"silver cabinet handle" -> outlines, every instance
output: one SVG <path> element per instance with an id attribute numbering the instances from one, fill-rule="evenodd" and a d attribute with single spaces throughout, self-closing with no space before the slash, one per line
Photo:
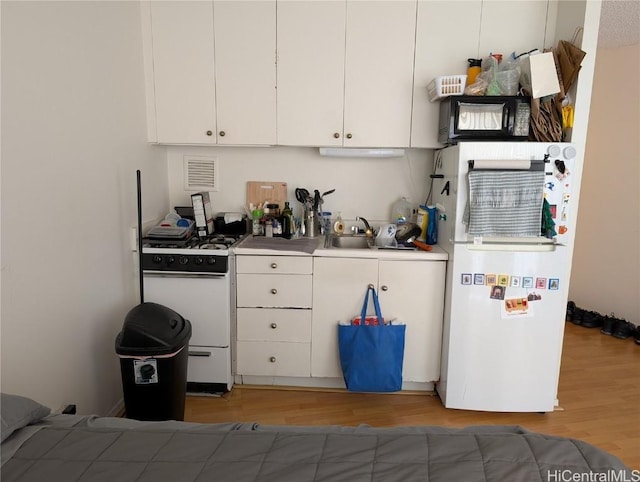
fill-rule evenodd
<path id="1" fill-rule="evenodd" d="M 208 351 L 193 351 L 189 350 L 188 353 L 189 356 L 204 357 L 211 357 L 212 355 L 212 353 Z"/>
<path id="2" fill-rule="evenodd" d="M 341 135 L 337 132 L 336 131 L 333 135 L 334 138 L 338 139 L 340 136 Z"/>
<path id="3" fill-rule="evenodd" d="M 275 295 L 276 293 L 277 295 L 277 289 L 273 288 L 272 290 L 271 288 L 271 293 Z"/>
<path id="4" fill-rule="evenodd" d="M 276 269 L 277 267 L 277 263 L 272 263 L 271 266 L 272 269 Z"/>
<path id="5" fill-rule="evenodd" d="M 276 358 L 277 357 L 274 356 L 270 357 L 269 361 L 272 363 L 275 363 L 276 362 Z"/>
<path id="6" fill-rule="evenodd" d="M 387 291 L 388 289 L 389 288 L 385 285 L 383 285 L 382 287 L 381 285 L 381 290 L 383 291 Z"/>
<path id="7" fill-rule="evenodd" d="M 214 133 L 210 130 L 208 130 L 207 132 L 206 130 L 206 135 L 208 136 L 212 136 L 213 134 Z"/>
<path id="8" fill-rule="evenodd" d="M 219 134 L 222 138 L 223 137 L 226 135 L 225 131 L 220 131 Z"/>
<path id="9" fill-rule="evenodd" d="M 351 139 L 353 137 L 351 133 L 349 133 L 345 136 L 349 139 Z"/>
<path id="10" fill-rule="evenodd" d="M 270 327 L 273 329 L 276 329 L 277 328 L 277 324 L 275 323 L 271 323 Z"/>

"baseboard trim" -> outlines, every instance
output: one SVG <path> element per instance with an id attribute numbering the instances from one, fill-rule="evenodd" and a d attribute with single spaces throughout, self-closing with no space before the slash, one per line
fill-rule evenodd
<path id="1" fill-rule="evenodd" d="M 125 411 L 124 399 L 120 399 L 112 408 L 107 414 L 108 417 L 116 417 L 120 418 L 124 417 Z"/>

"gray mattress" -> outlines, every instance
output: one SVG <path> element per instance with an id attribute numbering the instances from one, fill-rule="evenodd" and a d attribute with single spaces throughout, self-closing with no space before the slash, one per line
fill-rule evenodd
<path id="1" fill-rule="evenodd" d="M 431 426 L 388 428 L 326 426 L 320 427 L 270 426 L 249 423 L 201 424 L 178 422 L 138 422 L 125 419 L 55 415 L 17 431 L 2 444 L 1 482 L 54 481 L 117 481 L 181 482 L 202 481 L 350 481 L 427 481 L 436 482 L 586 480 L 602 480 L 593 475 L 577 476 L 571 474 L 609 474 L 607 480 L 632 480 L 632 472 L 615 457 L 583 441 L 532 433 L 518 426 L 478 426 L 456 429 Z"/>

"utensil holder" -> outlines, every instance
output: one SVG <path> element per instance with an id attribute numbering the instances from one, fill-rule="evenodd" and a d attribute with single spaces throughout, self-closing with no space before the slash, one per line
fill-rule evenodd
<path id="1" fill-rule="evenodd" d="M 304 224 L 304 237 L 314 238 L 320 235 L 320 220 L 317 211 L 314 210 L 310 211 L 305 211 Z"/>

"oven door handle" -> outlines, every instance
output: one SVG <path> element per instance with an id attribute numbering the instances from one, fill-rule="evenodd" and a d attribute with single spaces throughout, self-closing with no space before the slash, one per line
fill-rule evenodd
<path id="1" fill-rule="evenodd" d="M 212 352 L 208 351 L 190 350 L 188 352 L 188 356 L 203 357 L 210 357 L 212 356 Z"/>
<path id="2" fill-rule="evenodd" d="M 222 278 L 226 277 L 229 273 L 198 272 L 200 273 L 188 272 L 182 272 L 160 271 L 143 271 L 143 277 L 164 278 Z"/>

